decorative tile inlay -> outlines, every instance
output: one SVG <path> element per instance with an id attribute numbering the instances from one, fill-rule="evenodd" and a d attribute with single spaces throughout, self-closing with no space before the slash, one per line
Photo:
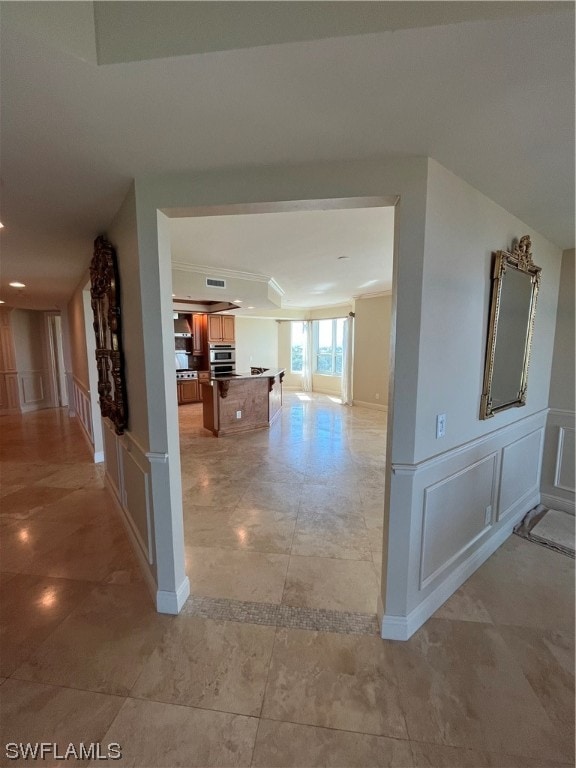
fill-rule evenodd
<path id="1" fill-rule="evenodd" d="M 347 634 L 379 635 L 378 624 L 376 615 L 363 613 L 345 612 L 314 608 L 306 608 L 266 603 L 252 602 L 197 596 L 191 596 L 185 604 L 182 613 L 210 619 L 258 624 L 280 627 Z"/>

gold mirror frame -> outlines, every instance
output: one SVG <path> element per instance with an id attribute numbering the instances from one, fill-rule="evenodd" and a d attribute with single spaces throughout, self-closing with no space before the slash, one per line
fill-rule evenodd
<path id="1" fill-rule="evenodd" d="M 96 359 L 98 374 L 98 386 L 99 402 L 102 416 L 110 418 L 115 427 L 115 433 L 122 435 L 127 425 L 127 402 L 122 349 L 118 270 L 114 247 L 102 235 L 94 241 L 94 252 L 90 267 L 91 291 L 91 304 L 94 316 L 93 326 L 96 338 Z"/>
<path id="2" fill-rule="evenodd" d="M 518 241 L 513 243 L 512 251 L 496 251 L 492 279 L 489 322 L 485 364 L 483 389 L 480 408 L 480 419 L 489 419 L 499 412 L 514 407 L 520 407 L 526 405 L 528 372 L 531 350 L 536 305 L 540 282 L 541 268 L 535 265 L 532 260 L 530 236 L 524 236 Z M 527 318 L 526 329 L 524 334 L 521 370 L 517 371 L 518 390 L 514 397 L 493 403 L 496 398 L 493 388 L 498 341 L 504 338 L 508 329 L 498 326 L 501 319 L 501 308 L 507 289 L 506 278 L 507 272 L 513 270 L 526 275 L 531 285 L 528 304 L 525 308 Z M 507 376 L 516 376 L 515 371 Z M 503 362 L 507 362 L 505 354 Z M 512 285 L 507 288 L 512 291 Z"/>

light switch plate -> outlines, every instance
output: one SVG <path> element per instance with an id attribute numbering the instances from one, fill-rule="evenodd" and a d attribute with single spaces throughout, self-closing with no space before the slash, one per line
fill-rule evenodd
<path id="1" fill-rule="evenodd" d="M 446 414 L 438 414 L 436 418 L 436 439 L 444 437 L 446 433 Z"/>

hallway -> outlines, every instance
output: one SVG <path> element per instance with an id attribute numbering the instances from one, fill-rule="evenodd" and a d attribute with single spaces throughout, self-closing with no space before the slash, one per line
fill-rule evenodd
<path id="1" fill-rule="evenodd" d="M 386 413 L 360 407 L 344 408 L 332 397 L 320 394 L 284 391 L 281 417 L 269 429 L 216 439 L 202 427 L 202 404 L 179 407 L 184 519 L 188 571 L 193 595 L 310 609 L 364 614 L 375 623 L 382 557 L 386 431 Z"/>
<path id="2" fill-rule="evenodd" d="M 574 561 L 512 536 L 407 643 L 386 642 L 367 630 L 314 631 L 243 616 L 233 621 L 202 617 L 193 598 L 177 618 L 156 613 L 119 517 L 103 485 L 102 467 L 93 465 L 76 421 L 56 409 L 0 418 L 0 554 L 1 588 L 0 724 L 3 737 L 1 765 L 22 763 L 4 758 L 4 742 L 55 742 L 63 752 L 70 743 L 120 743 L 123 759 L 117 764 L 139 768 L 158 766 L 343 766 L 542 768 L 574 765 Z M 278 474 L 278 463 L 257 459 L 254 447 L 236 454 L 233 471 L 259 483 L 293 483 L 294 477 Z M 188 488 L 208 477 L 209 460 L 204 449 L 202 476 L 192 480 L 196 442 L 191 430 L 185 435 Z M 314 470 L 322 472 L 323 485 L 343 493 L 338 468 L 322 456 Z M 300 440 L 282 447 L 297 473 L 300 456 L 312 468 L 313 451 Z M 289 421 L 294 436 L 309 437 L 309 422 Z M 354 444 L 358 454 L 371 448 L 360 438 Z M 300 558 L 319 556 L 278 552 L 275 556 Z M 343 419 L 362 419 L 362 409 L 354 410 Z M 231 449 L 214 439 L 212 452 Z M 297 526 L 297 516 L 276 519 Z M 195 522 L 185 510 L 187 532 Z M 246 533 L 258 540 L 258 529 Z M 338 445 L 327 436 L 325 446 Z"/>

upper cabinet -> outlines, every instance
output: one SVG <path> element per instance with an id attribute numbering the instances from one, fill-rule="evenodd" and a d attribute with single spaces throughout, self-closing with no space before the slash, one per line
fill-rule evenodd
<path id="1" fill-rule="evenodd" d="M 233 316 L 210 314 L 207 317 L 207 327 L 208 343 L 220 343 L 233 344 L 235 341 L 235 319 Z"/>
<path id="2" fill-rule="evenodd" d="M 193 345 L 193 354 L 199 356 L 204 355 L 206 347 L 207 325 L 207 314 L 192 314 L 192 321 Z"/>

